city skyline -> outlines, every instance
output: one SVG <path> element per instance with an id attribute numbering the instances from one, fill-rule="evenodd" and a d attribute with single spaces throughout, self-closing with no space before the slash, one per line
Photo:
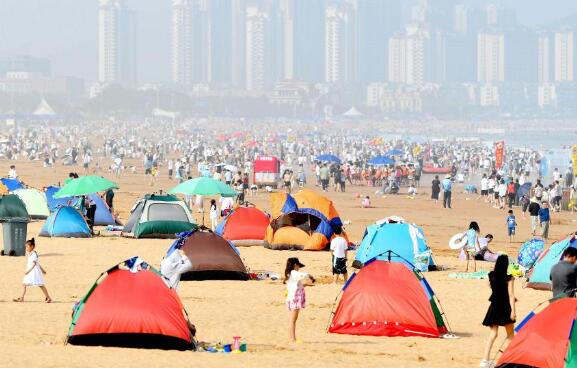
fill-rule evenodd
<path id="1" fill-rule="evenodd" d="M 98 24 L 98 0 L 84 0 L 80 1 L 60 0 L 48 3 L 37 0 L 4 0 L 0 6 L 0 19 L 3 25 L 0 29 L 0 56 L 30 55 L 36 57 L 47 58 L 51 60 L 55 74 L 82 77 L 89 81 L 98 80 L 97 54 Z M 137 56 L 139 81 L 148 82 L 167 82 L 172 80 L 171 22 L 172 16 L 171 1 L 137 1 L 127 0 L 127 6 L 135 12 L 138 20 L 137 29 Z M 537 1 L 521 1 L 513 0 L 504 2 L 515 11 L 520 23 L 532 26 L 544 23 L 554 23 L 558 20 L 577 12 L 577 4 L 570 1 L 558 1 L 560 6 L 551 8 Z M 42 35 L 37 32 L 38 27 L 48 28 Z M 15 22 L 24 17 L 24 13 L 30 22 Z M 142 48 L 143 42 L 150 42 L 150 47 Z M 68 41 L 64 43 L 58 42 L 59 39 Z M 62 17 L 67 11 L 69 16 Z"/>

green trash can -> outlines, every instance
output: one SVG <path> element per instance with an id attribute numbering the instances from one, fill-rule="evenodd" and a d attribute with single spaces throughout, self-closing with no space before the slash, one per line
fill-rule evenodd
<path id="1" fill-rule="evenodd" d="M 3 255 L 16 256 L 25 256 L 25 245 L 27 234 L 27 222 L 15 222 L 2 222 L 3 234 L 3 241 L 4 245 L 2 253 Z"/>

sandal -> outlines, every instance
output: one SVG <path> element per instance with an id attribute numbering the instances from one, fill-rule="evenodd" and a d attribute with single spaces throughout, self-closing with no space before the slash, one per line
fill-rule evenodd
<path id="1" fill-rule="evenodd" d="M 25 300 L 21 297 L 17 298 L 15 298 L 14 297 L 13 302 L 22 302 Z"/>
<path id="2" fill-rule="evenodd" d="M 48 297 L 48 298 L 45 299 L 46 304 L 47 303 L 51 303 L 52 301 L 52 299 Z"/>

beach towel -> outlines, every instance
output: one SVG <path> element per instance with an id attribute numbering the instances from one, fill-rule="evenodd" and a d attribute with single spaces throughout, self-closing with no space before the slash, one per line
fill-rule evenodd
<path id="1" fill-rule="evenodd" d="M 476 272 L 470 273 L 452 273 L 448 275 L 449 278 L 462 279 L 488 279 L 488 276 L 489 272 L 484 270 L 481 270 Z"/>

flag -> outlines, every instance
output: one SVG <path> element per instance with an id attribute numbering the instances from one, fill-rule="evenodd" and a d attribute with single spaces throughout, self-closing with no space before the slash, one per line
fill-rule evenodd
<path id="1" fill-rule="evenodd" d="M 500 169 L 503 167 L 504 155 L 504 149 L 505 143 L 504 141 L 500 141 L 496 143 L 495 164 L 496 169 Z"/>

